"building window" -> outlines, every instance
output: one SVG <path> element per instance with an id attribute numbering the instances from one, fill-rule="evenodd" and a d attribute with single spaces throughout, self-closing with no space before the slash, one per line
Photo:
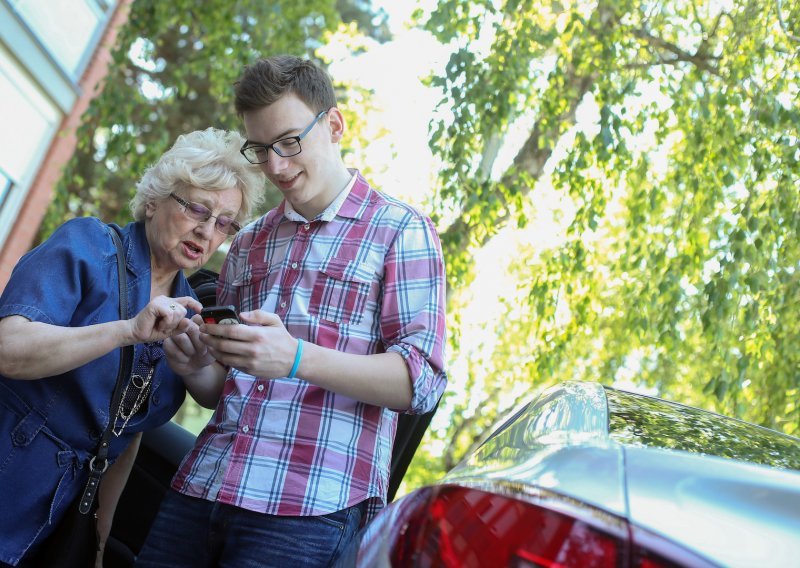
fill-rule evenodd
<path id="1" fill-rule="evenodd" d="M 62 117 L 58 108 L 41 90 L 28 74 L 20 67 L 5 48 L 0 44 L 0 102 L 0 123 L 3 127 L 0 137 L 0 205 L 0 247 L 4 241 L 9 229 L 12 225 L 24 197 L 45 155 Z"/>
<path id="2" fill-rule="evenodd" d="M 52 56 L 70 77 L 76 79 L 80 74 L 84 66 L 86 56 L 91 53 L 97 35 L 101 32 L 105 18 L 105 1 L 101 4 L 95 0 L 9 0 L 16 12 L 25 22 Z"/>
<path id="3" fill-rule="evenodd" d="M 0 124 L 3 124 L 3 132 L 0 138 L 0 167 L 14 182 L 25 182 L 35 168 L 51 140 L 52 136 L 61 120 L 61 113 L 24 71 L 15 62 L 4 49 L 0 46 L 0 100 L 4 101 L 0 108 Z"/>

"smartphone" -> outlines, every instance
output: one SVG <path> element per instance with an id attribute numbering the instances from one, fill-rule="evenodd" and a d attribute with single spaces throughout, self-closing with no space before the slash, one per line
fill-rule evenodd
<path id="1" fill-rule="evenodd" d="M 235 307 L 232 305 L 226 305 L 222 306 L 214 306 L 203 308 L 200 314 L 205 323 L 216 324 L 239 324 L 240 322 Z"/>

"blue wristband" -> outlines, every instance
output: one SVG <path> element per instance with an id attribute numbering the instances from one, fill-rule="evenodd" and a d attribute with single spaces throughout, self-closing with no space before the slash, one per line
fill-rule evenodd
<path id="1" fill-rule="evenodd" d="M 303 340 L 298 338 L 298 343 L 294 361 L 293 365 L 289 374 L 287 378 L 291 379 L 295 378 L 295 374 L 299 366 L 301 359 L 303 351 Z"/>

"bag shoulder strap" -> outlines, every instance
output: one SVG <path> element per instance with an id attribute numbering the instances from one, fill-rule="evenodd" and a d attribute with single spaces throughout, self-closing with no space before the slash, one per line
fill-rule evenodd
<path id="1" fill-rule="evenodd" d="M 89 466 L 89 478 L 79 503 L 79 512 L 86 515 L 91 511 L 101 479 L 109 465 L 107 460 L 110 438 L 121 400 L 125 378 L 130 376 L 134 352 L 133 344 L 120 348 L 120 364 L 109 410 L 109 421 L 101 437 L 95 456 L 90 459 Z M 116 229 L 109 227 L 110 233 L 116 247 L 119 290 L 119 316 L 121 321 L 128 320 L 128 308 L 126 266 L 126 259 L 122 243 Z"/>

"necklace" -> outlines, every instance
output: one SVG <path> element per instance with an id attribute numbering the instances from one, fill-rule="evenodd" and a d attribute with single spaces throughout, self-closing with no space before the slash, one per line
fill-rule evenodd
<path id="1" fill-rule="evenodd" d="M 135 366 L 135 371 L 123 390 L 119 407 L 115 420 L 115 424 L 112 430 L 113 434 L 118 437 L 122 434 L 129 421 L 142 407 L 147 400 L 150 394 L 153 375 L 157 364 L 164 355 L 163 341 L 144 343 Z"/>

